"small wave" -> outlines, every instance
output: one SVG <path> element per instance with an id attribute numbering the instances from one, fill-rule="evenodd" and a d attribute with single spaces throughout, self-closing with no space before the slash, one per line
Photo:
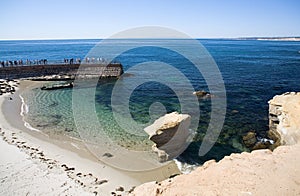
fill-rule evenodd
<path id="1" fill-rule="evenodd" d="M 25 102 L 24 98 L 20 95 L 19 95 L 22 104 L 21 105 L 21 110 L 20 114 L 22 117 L 23 123 L 24 121 L 24 126 L 30 130 L 34 131 L 41 132 L 41 131 L 33 127 L 27 122 L 26 122 L 24 118 L 27 113 L 28 115 L 29 109 L 29 107 Z"/>
<path id="2" fill-rule="evenodd" d="M 24 126 L 29 129 L 34 131 L 41 132 L 40 130 L 34 128 L 27 122 L 23 120 L 24 122 Z"/>
<path id="3" fill-rule="evenodd" d="M 27 104 L 26 106 L 26 104 L 23 97 L 20 95 L 19 96 L 21 100 L 22 105 L 21 106 L 21 110 L 20 115 L 24 117 L 29 111 L 29 108 Z"/>
<path id="4" fill-rule="evenodd" d="M 183 163 L 179 161 L 176 159 L 174 159 L 175 163 L 180 171 L 184 174 L 187 174 L 191 172 L 197 168 L 198 167 L 200 166 L 195 164 L 193 165 L 185 163 Z"/>

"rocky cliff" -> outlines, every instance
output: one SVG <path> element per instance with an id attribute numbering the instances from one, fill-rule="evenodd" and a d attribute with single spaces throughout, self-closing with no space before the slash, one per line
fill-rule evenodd
<path id="1" fill-rule="evenodd" d="M 292 145 L 300 142 L 300 137 L 300 93 L 289 92 L 282 95 L 276 95 L 273 99 L 269 101 L 269 135 L 275 139 L 278 138 L 277 141 L 280 145 Z"/>
<path id="2" fill-rule="evenodd" d="M 270 134 L 281 146 L 277 147 L 273 152 L 269 150 L 255 150 L 250 153 L 244 152 L 240 154 L 233 154 L 227 156 L 217 163 L 213 160 L 207 161 L 205 164 L 189 174 L 177 176 L 161 182 L 150 182 L 137 187 L 130 195 L 143 196 L 172 195 L 300 195 L 300 125 L 300 93 L 286 93 L 279 96 L 275 96 L 269 103 L 270 107 L 269 111 L 270 115 Z"/>

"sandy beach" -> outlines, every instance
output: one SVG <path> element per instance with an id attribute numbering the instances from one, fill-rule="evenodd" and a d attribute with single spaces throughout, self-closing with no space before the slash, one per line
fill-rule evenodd
<path id="1" fill-rule="evenodd" d="M 20 114 L 21 110 L 21 101 L 19 94 L 30 88 L 40 86 L 41 82 L 21 81 L 19 88 L 15 94 L 4 95 L 0 96 L 0 100 L 1 110 L 0 114 L 1 140 L 1 165 L 0 174 L 1 183 L 0 194 L 5 195 L 96 195 L 126 194 L 134 187 L 145 182 L 156 180 L 159 181 L 167 178 L 171 175 L 179 172 L 175 164 L 172 163 L 162 168 L 153 171 L 143 172 L 131 172 L 121 171 L 107 166 L 90 153 L 82 142 L 76 139 L 64 136 L 54 139 L 40 132 L 29 130 L 25 127 Z"/>

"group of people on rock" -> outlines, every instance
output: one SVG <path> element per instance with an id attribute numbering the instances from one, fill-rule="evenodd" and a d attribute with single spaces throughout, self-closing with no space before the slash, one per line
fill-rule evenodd
<path id="1" fill-rule="evenodd" d="M 64 59 L 64 63 L 67 64 L 74 64 L 74 58 L 69 59 L 65 58 Z M 80 64 L 81 63 L 81 59 L 80 58 L 76 58 L 75 60 L 76 64 Z"/>
<path id="2" fill-rule="evenodd" d="M 107 61 L 105 59 L 100 57 L 98 58 L 93 57 L 89 58 L 91 57 L 86 57 L 85 59 L 85 63 L 93 63 L 102 62 L 102 63 Z"/>
<path id="3" fill-rule="evenodd" d="M 27 59 L 26 61 L 20 60 L 16 60 L 12 61 L 8 60 L 4 61 L 0 61 L 0 67 L 8 67 L 14 66 L 33 65 L 44 65 L 48 64 L 48 60 L 46 59 L 35 60 L 31 60 Z M 84 59 L 84 63 L 90 64 L 97 63 L 105 63 L 109 62 L 105 59 L 100 57 L 99 58 L 91 57 L 87 57 Z M 81 59 L 79 58 L 73 59 L 75 58 L 64 58 L 63 63 L 66 64 L 79 64 L 81 63 Z M 50 64 L 61 64 L 54 61 Z M 112 63 L 114 63 L 113 61 Z"/>
<path id="4" fill-rule="evenodd" d="M 10 61 L 12 60 L 0 61 L 1 68 L 2 67 L 18 66 L 22 65 L 20 66 L 27 65 L 44 65 L 48 63 L 47 59 L 33 60 L 33 61 L 28 59 L 24 62 L 23 60 L 18 60 Z"/>

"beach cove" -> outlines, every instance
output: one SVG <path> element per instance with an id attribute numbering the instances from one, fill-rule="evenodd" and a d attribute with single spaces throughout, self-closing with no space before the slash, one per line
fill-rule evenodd
<path id="1" fill-rule="evenodd" d="M 113 169 L 98 161 L 79 140 L 61 136 L 59 140 L 38 132 L 27 131 L 20 116 L 22 102 L 18 99 L 19 93 L 26 89 L 41 86 L 42 82 L 21 81 L 16 93 L 1 96 L 1 135 L 2 139 L 0 143 L 1 147 L 1 176 L 4 176 L 1 182 L 3 194 L 37 194 L 70 195 L 74 194 L 89 195 L 129 194 L 134 195 L 214 195 L 218 194 L 227 195 L 246 195 L 259 194 L 268 195 L 281 194 L 296 195 L 300 193 L 299 185 L 300 181 L 299 177 L 300 171 L 298 166 L 300 154 L 299 135 L 299 124 L 298 120 L 300 93 L 288 93 L 275 97 L 269 102 L 271 115 L 276 115 L 280 122 L 272 129 L 281 135 L 281 144 L 285 145 L 278 147 L 272 152 L 268 150 L 255 150 L 250 153 L 232 154 L 217 162 L 211 160 L 206 162 L 190 174 L 176 176 L 160 182 L 169 176 L 163 176 L 163 168 L 155 174 L 151 171 L 146 179 L 147 173 L 142 173 L 143 177 Z M 151 177 L 157 178 L 159 174 L 161 179 L 141 185 L 134 189 L 135 186 L 148 181 L 152 181 Z M 193 185 L 189 182 L 193 178 Z M 270 119 L 271 126 L 274 120 Z"/>
<path id="2" fill-rule="evenodd" d="M 99 161 L 89 152 L 84 144 L 77 139 L 61 135 L 58 137 L 52 138 L 40 132 L 29 130 L 25 127 L 22 119 L 21 112 L 22 101 L 19 94 L 29 88 L 40 87 L 44 82 L 20 81 L 19 90 L 14 94 L 5 95 L 1 96 L 1 135 L 5 142 L 1 142 L 2 149 L 1 153 L 6 153 L 13 152 L 13 154 L 4 154 L 1 165 L 3 173 L 2 188 L 1 190 L 3 194 L 8 194 L 12 193 L 19 194 L 26 194 L 33 190 L 33 194 L 44 194 L 49 193 L 55 190 L 54 195 L 65 194 L 71 194 L 78 190 L 85 194 L 92 194 L 90 195 L 101 194 L 107 195 L 119 189 L 119 194 L 127 192 L 135 186 L 153 179 L 161 180 L 179 172 L 175 164 L 171 164 L 156 171 L 142 172 L 131 172 L 121 171 L 112 168 Z M 13 173 L 8 172 L 13 171 L 21 178 L 15 178 Z M 11 190 L 12 185 L 15 184 L 15 189 Z M 8 164 L 12 167 L 4 169 Z M 49 184 L 43 181 L 48 180 Z"/>

